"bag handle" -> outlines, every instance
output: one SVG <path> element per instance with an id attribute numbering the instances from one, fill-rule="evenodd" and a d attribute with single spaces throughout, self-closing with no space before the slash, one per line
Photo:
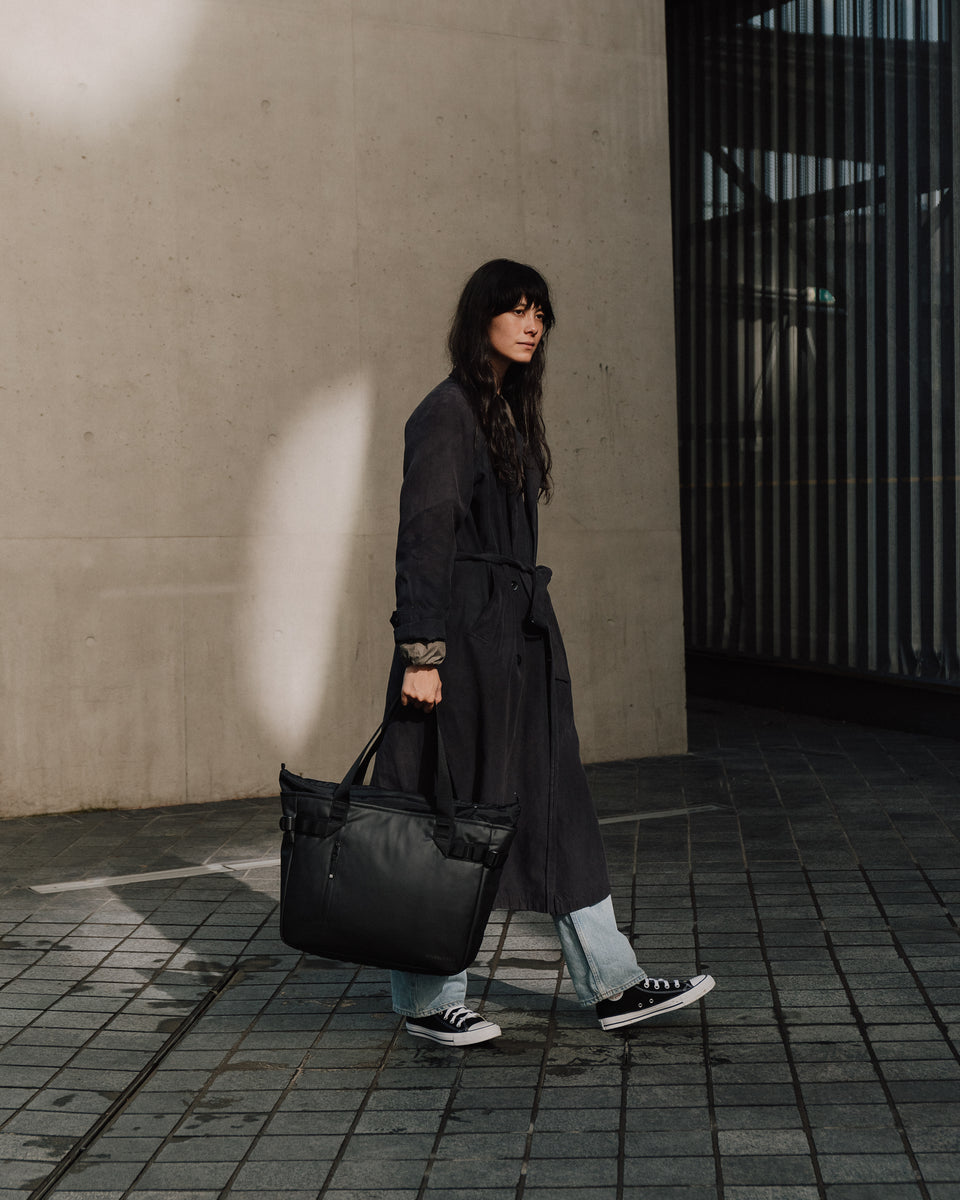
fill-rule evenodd
<path id="1" fill-rule="evenodd" d="M 372 761 L 379 749 L 389 723 L 396 714 L 400 706 L 400 695 L 391 704 L 385 713 L 383 721 L 374 733 L 349 770 L 335 792 L 335 797 L 345 796 L 350 786 L 362 784 Z"/>
<path id="2" fill-rule="evenodd" d="M 399 695 L 388 709 L 381 724 L 371 737 L 334 791 L 333 802 L 326 832 L 331 832 L 344 823 L 349 809 L 351 787 L 362 784 L 372 760 L 379 749 L 389 722 L 395 715 L 400 703 Z M 435 708 L 433 714 L 436 723 L 437 743 L 437 784 L 434 798 L 436 817 L 436 830 L 434 836 L 438 843 L 448 844 L 454 836 L 455 800 L 448 762 Z"/>

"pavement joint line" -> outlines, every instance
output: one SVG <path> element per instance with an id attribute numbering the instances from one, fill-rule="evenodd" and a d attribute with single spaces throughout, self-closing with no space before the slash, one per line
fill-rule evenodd
<path id="1" fill-rule="evenodd" d="M 817 1190 L 819 1197 L 827 1196 L 813 1128 L 811 1124 L 799 1071 L 793 1049 L 789 1026 L 765 937 L 764 918 L 757 894 L 751 869 L 748 865 L 744 873 L 749 900 L 760 937 L 761 957 L 767 978 L 774 1019 L 784 1051 L 794 1097 L 794 1107 L 800 1121 Z M 719 1142 L 714 1151 L 722 1173 L 722 1160 L 719 1156 Z M 834 965 L 839 971 L 839 963 Z"/>
<path id="2" fill-rule="evenodd" d="M 703 804 L 680 808 L 655 810 L 651 812 L 637 812 L 599 818 L 600 825 L 654 820 L 677 816 L 684 816 L 690 813 L 709 811 L 733 811 L 724 806 L 715 804 Z"/>
<path id="3" fill-rule="evenodd" d="M 30 890 L 40 894 L 51 894 L 167 879 L 185 878 L 215 873 L 229 873 L 261 868 L 276 867 L 280 865 L 280 857 L 233 862 L 208 864 L 150 872 L 114 876 L 49 884 L 30 885 Z"/>
<path id="4" fill-rule="evenodd" d="M 838 979 L 846 994 L 849 1006 L 879 1081 L 905 1155 L 914 1173 L 915 1183 L 923 1200 L 930 1200 L 930 1194 L 890 1084 L 881 1068 L 875 1047 L 868 1034 L 868 1023 L 861 1009 L 862 1001 L 858 1000 L 850 986 L 837 953 L 837 949 L 829 930 L 824 929 L 824 941 Z M 949 1032 L 931 1003 L 921 980 L 912 969 L 908 955 L 904 953 L 894 929 L 887 922 L 887 928 L 906 969 L 913 977 L 946 1044 L 957 1058 L 957 1051 L 949 1036 Z M 861 871 L 879 912 L 886 918 L 883 904 L 870 880 L 868 871 L 861 866 Z M 803 869 L 811 899 L 822 921 L 822 908 L 808 871 Z M 819 1170 L 814 1153 L 814 1164 L 819 1178 Z"/>
<path id="5" fill-rule="evenodd" d="M 221 976 L 131 1081 L 83 1136 L 79 1138 L 46 1178 L 29 1195 L 26 1200 L 46 1200 L 67 1173 L 123 1111 L 167 1056 L 194 1026 L 217 999 L 244 970 L 243 963 L 237 963 Z"/>
<path id="6" fill-rule="evenodd" d="M 705 1006 L 700 1003 L 700 1026 L 703 1048 L 705 1101 L 709 1117 L 710 1135 L 715 1167 L 715 1182 L 718 1196 L 724 1196 L 723 1160 L 720 1151 L 718 1112 L 714 1059 L 710 1039 L 710 1028 Z M 692 928 L 696 964 L 699 972 L 704 960 L 699 918 L 701 902 L 697 892 L 694 872 L 690 871 L 687 886 L 691 904 Z M 636 890 L 636 870 L 634 876 L 634 893 Z M 636 914 L 636 903 L 634 902 L 634 922 Z"/>
<path id="7" fill-rule="evenodd" d="M 547 1023 L 535 1091 L 531 1106 L 529 1123 L 525 1135 L 523 1156 L 515 1193 L 515 1200 L 522 1200 L 525 1191 L 537 1118 L 540 1110 L 548 1067 L 557 1032 L 556 1013 L 564 972 L 563 966 L 557 972 Z M 432 1171 L 441 1143 L 440 1139 L 453 1107 L 453 1098 L 451 1094 L 430 1160 L 416 1200 L 425 1200 L 424 1191 L 429 1185 L 429 1176 Z M 505 947 L 507 932 L 511 918 L 509 916 L 503 927 L 497 953 L 499 955 Z M 496 968 L 492 967 L 484 993 L 485 999 Z M 619 1196 L 623 1189 L 618 1189 Z"/>
<path id="8" fill-rule="evenodd" d="M 282 1109 L 285 1100 L 295 1088 L 313 1050 L 346 1000 L 348 989 L 355 983 L 362 968 L 354 964 L 351 981 L 320 1025 L 312 1044 L 304 1053 L 289 1081 L 276 1100 L 267 1118 L 242 1155 L 221 1194 L 229 1196 L 234 1183 L 244 1168 L 252 1161 L 251 1157 L 263 1137 L 266 1128 Z M 398 1039 L 401 1026 L 399 1021 L 392 1038 L 381 1059 L 374 1077 L 367 1089 L 335 1156 L 338 1163 L 342 1160 L 346 1147 L 365 1112 L 371 1093 L 376 1089 L 379 1076 Z M 184 1123 L 192 1113 L 195 1117 L 197 1110 L 197 1101 L 201 1095 L 209 1095 L 209 1081 L 168 1134 L 165 1143 L 175 1140 Z M 288 981 L 296 975 L 303 960 L 302 956 L 297 965 L 287 976 Z M 331 1166 L 326 1178 L 331 1180 L 336 1171 Z M 235 1053 L 239 1042 L 243 1041 L 242 1035 L 234 1045 L 231 1053 Z M 326 1189 L 325 1183 L 319 1195 L 323 1195 Z"/>

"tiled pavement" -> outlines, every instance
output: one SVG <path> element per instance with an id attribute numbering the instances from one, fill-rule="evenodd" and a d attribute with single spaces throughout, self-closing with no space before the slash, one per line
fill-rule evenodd
<path id="1" fill-rule="evenodd" d="M 468 1050 L 444 1050 L 410 1039 L 389 1011 L 385 974 L 300 957 L 279 944 L 275 933 L 276 868 L 251 868 L 40 895 L 30 885 L 272 857 L 278 852 L 277 804 L 265 801 L 10 820 L 2 824 L 0 1200 L 213 1200 L 225 1196 L 344 1200 L 575 1200 L 911 1200 L 960 1198 L 960 852 L 960 744 L 706 702 L 691 705 L 691 755 L 594 767 L 591 774 L 608 844 L 619 918 L 635 941 L 641 962 L 655 973 L 713 972 L 719 984 L 706 1002 L 621 1035 L 604 1035 L 572 999 L 548 918 L 500 913 L 489 929 L 472 993 L 505 1028 L 501 1040 Z"/>

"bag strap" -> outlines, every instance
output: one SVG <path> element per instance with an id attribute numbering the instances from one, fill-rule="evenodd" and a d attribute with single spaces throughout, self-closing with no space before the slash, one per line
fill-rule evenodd
<path id="1" fill-rule="evenodd" d="M 387 727 L 399 708 L 401 698 L 397 697 L 387 711 L 381 724 L 361 751 L 335 790 L 327 830 L 332 831 L 342 825 L 346 819 L 350 803 L 350 788 L 362 784 L 370 765 L 382 742 Z M 442 736 L 434 708 L 433 716 L 436 723 L 437 743 L 437 784 L 434 799 L 436 818 L 435 840 L 447 844 L 452 840 L 454 832 L 455 801 L 452 781 Z"/>
<path id="2" fill-rule="evenodd" d="M 399 697 L 391 705 L 385 714 L 383 722 L 377 728 L 351 766 L 334 792 L 334 799 L 338 801 L 349 798 L 349 787 L 362 783 L 371 762 L 382 742 L 386 727 L 395 713 L 399 703 Z"/>

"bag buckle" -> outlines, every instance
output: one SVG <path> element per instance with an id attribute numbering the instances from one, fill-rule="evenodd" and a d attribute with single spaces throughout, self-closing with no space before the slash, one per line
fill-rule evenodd
<path id="1" fill-rule="evenodd" d="M 483 864 L 488 869 L 496 868 L 500 860 L 500 854 L 498 850 L 473 843 L 458 838 L 453 840 L 448 847 L 447 853 L 449 857 Z"/>

